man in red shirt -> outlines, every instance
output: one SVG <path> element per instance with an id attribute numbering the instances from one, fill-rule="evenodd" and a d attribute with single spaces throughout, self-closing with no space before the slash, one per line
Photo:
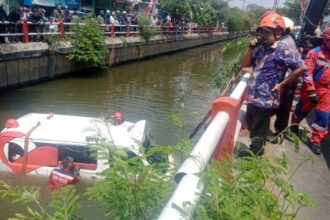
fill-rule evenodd
<path id="1" fill-rule="evenodd" d="M 328 128 L 330 112 L 330 27 L 324 33 L 324 44 L 309 51 L 304 62 L 308 65 L 308 70 L 304 74 L 304 81 L 300 100 L 297 105 L 291 121 L 292 126 L 291 129 L 294 133 L 298 133 L 299 129 L 298 125 L 307 115 L 314 108 L 316 112 L 316 117 L 312 126 L 312 135 L 308 142 L 308 146 L 314 154 L 321 155 L 321 144 L 328 133 Z"/>

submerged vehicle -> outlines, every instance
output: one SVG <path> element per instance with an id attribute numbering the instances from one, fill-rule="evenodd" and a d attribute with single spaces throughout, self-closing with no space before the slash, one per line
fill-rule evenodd
<path id="1" fill-rule="evenodd" d="M 53 169 L 59 167 L 64 157 L 69 156 L 74 159 L 74 165 L 80 166 L 80 174 L 82 178 L 88 177 L 93 178 L 99 178 L 96 174 L 103 171 L 108 168 L 107 161 L 95 157 L 95 150 L 90 149 L 89 145 L 94 138 L 100 135 L 115 146 L 123 150 L 131 157 L 139 155 L 142 147 L 146 149 L 150 148 L 150 142 L 146 133 L 146 120 L 137 121 L 136 123 L 125 121 L 117 125 L 110 123 L 106 123 L 104 119 L 96 118 L 65 115 L 32 113 L 23 116 L 17 119 L 8 119 L 4 128 L 0 133 L 0 170 L 5 171 L 23 174 L 28 174 L 49 175 Z M 149 161 L 142 161 L 146 166 Z"/>

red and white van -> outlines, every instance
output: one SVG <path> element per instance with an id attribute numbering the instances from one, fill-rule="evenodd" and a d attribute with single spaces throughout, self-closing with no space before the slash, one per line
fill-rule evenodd
<path id="1" fill-rule="evenodd" d="M 0 133 L 0 171 L 5 171 L 26 174 L 49 175 L 54 168 L 59 167 L 62 159 L 68 155 L 74 158 L 74 164 L 80 166 L 80 176 L 83 178 L 97 178 L 96 174 L 104 170 L 108 167 L 105 160 L 97 159 L 92 155 L 93 151 L 87 146 L 89 142 L 88 140 L 98 135 L 102 135 L 107 140 L 117 147 L 126 151 L 130 156 L 139 155 L 141 146 L 151 144 L 145 134 L 146 120 L 141 120 L 135 123 L 125 121 L 121 124 L 115 126 L 100 119 L 87 117 L 51 114 L 42 114 L 32 113 L 23 116 L 17 119 L 8 119 L 4 128 Z M 145 160 L 144 163 L 149 164 Z"/>

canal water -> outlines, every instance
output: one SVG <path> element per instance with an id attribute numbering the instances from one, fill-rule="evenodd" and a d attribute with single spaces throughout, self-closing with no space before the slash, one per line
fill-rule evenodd
<path id="1" fill-rule="evenodd" d="M 198 112 L 199 116 L 195 118 L 187 118 L 187 124 L 184 130 L 184 135 L 188 136 L 199 122 L 202 117 L 209 109 L 213 100 L 219 94 L 219 90 L 212 87 L 210 80 L 211 74 L 222 66 L 221 48 L 223 44 L 215 44 L 207 46 L 188 50 L 173 54 L 160 56 L 140 61 L 128 63 L 114 67 L 104 72 L 85 72 L 78 75 L 38 84 L 10 91 L 0 93 L 0 123 L 2 128 L 7 118 L 16 118 L 31 112 L 44 113 L 53 112 L 57 114 L 63 114 L 96 117 L 103 114 L 111 114 L 117 111 L 123 112 L 127 121 L 134 121 L 146 118 L 151 134 L 157 143 L 167 145 L 176 143 L 178 139 L 178 130 L 168 118 L 168 114 L 181 112 L 180 105 L 184 102 L 185 112 Z M 47 180 L 32 178 L 15 178 L 1 174 L 0 179 L 10 180 L 12 184 L 35 185 L 42 185 L 42 192 L 47 193 Z M 13 215 L 7 215 L 10 204 L 0 201 L 1 220 Z M 85 208 L 84 216 L 88 219 L 102 219 L 94 213 Z M 78 183 L 78 190 L 83 191 L 86 183 Z"/>

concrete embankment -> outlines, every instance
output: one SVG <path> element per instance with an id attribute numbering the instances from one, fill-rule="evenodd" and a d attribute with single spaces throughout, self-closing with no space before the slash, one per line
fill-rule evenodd
<path id="1" fill-rule="evenodd" d="M 5 89 L 22 86 L 41 81 L 48 80 L 70 74 L 71 73 L 87 69 L 92 66 L 87 63 L 78 63 L 67 59 L 66 56 L 71 52 L 71 45 L 67 42 L 61 42 L 58 46 L 55 52 L 51 53 L 50 49 L 46 43 L 37 42 L 39 43 L 15 44 L 0 44 L 0 89 Z M 194 47 L 232 39 L 247 35 L 247 33 L 239 32 L 241 33 L 219 33 L 197 34 L 192 34 L 169 36 L 154 36 L 147 43 L 139 37 L 131 37 L 127 38 L 121 37 L 107 40 L 109 47 L 109 53 L 105 59 L 109 66 L 125 62 L 177 51 Z"/>

